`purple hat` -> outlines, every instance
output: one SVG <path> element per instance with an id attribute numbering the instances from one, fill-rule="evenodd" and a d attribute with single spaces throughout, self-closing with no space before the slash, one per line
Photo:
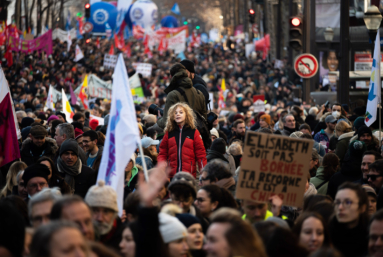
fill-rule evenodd
<path id="1" fill-rule="evenodd" d="M 52 115 L 48 118 L 47 123 L 48 123 L 52 120 L 59 120 L 59 117 L 55 115 Z"/>

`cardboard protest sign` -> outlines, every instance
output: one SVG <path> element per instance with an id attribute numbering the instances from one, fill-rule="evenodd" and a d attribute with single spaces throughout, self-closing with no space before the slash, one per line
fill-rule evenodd
<path id="1" fill-rule="evenodd" d="M 290 206 L 301 207 L 303 203 L 303 198 L 309 171 L 309 161 L 311 157 L 313 144 L 313 140 L 291 138 L 284 136 L 252 132 L 247 132 L 244 145 L 244 152 L 241 163 L 241 169 L 238 176 L 238 181 L 236 191 L 236 198 L 250 200 L 258 202 L 268 202 L 269 198 L 274 195 L 278 195 L 283 201 L 283 205 Z"/>
<path id="2" fill-rule="evenodd" d="M 253 105 L 254 107 L 253 111 L 254 113 L 265 112 L 265 105 L 264 101 L 258 99 L 258 100 L 255 101 Z"/>
<path id="3" fill-rule="evenodd" d="M 103 66 L 109 68 L 115 68 L 117 61 L 117 55 L 115 55 L 105 54 L 104 59 L 104 61 Z"/>

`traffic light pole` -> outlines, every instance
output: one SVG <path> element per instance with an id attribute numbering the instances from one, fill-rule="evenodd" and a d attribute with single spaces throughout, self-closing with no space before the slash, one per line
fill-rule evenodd
<path id="1" fill-rule="evenodd" d="M 337 89 L 337 101 L 342 104 L 349 104 L 349 91 L 350 87 L 349 82 L 349 1 L 341 1 L 340 27 L 340 56 L 339 77 L 339 81 Z"/>
<path id="2" fill-rule="evenodd" d="M 304 3 L 304 44 L 303 53 L 310 53 L 316 56 L 315 49 L 315 4 L 315 0 L 305 0 Z M 309 92 L 314 91 L 315 87 L 315 77 L 308 79 L 303 79 L 303 101 L 307 104 L 309 103 L 311 98 Z"/>

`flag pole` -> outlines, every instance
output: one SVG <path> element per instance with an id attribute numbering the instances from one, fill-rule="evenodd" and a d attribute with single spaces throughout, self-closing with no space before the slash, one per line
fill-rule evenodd
<path id="1" fill-rule="evenodd" d="M 142 140 L 138 140 L 139 151 L 141 156 L 142 163 L 145 179 L 147 181 L 149 181 L 147 168 L 145 160 L 143 151 L 141 141 Z"/>
<path id="2" fill-rule="evenodd" d="M 381 102 L 380 100 L 379 107 L 379 147 L 383 146 L 382 145 L 382 139 L 381 132 L 382 134 L 381 127 L 381 113 L 382 105 L 381 107 Z"/>

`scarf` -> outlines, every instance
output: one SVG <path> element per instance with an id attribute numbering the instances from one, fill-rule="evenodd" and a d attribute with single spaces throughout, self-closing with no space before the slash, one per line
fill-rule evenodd
<path id="1" fill-rule="evenodd" d="M 235 185 L 235 181 L 233 177 L 228 178 L 222 179 L 216 182 L 216 186 L 217 185 L 220 187 L 224 188 L 228 190 L 231 186 Z"/>
<path id="2" fill-rule="evenodd" d="M 289 128 L 285 126 L 282 128 L 290 133 L 290 134 L 296 131 L 297 131 L 294 127 L 294 129 Z"/>
<path id="3" fill-rule="evenodd" d="M 71 189 L 71 193 L 73 194 L 75 190 L 75 181 L 74 177 L 80 174 L 81 173 L 82 163 L 79 157 L 77 161 L 73 166 L 69 166 L 61 159 L 60 155 L 57 160 L 57 163 L 58 171 L 64 173 L 65 175 L 65 182 L 69 185 Z"/>

